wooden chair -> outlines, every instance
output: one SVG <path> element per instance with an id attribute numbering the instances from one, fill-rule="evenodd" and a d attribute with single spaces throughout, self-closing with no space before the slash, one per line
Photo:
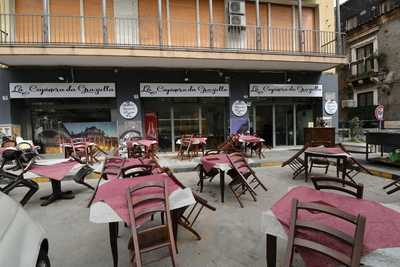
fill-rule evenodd
<path id="1" fill-rule="evenodd" d="M 169 207 L 168 193 L 165 181 L 157 181 L 159 182 L 149 181 L 127 188 L 127 195 L 130 223 L 131 221 L 131 231 L 132 235 L 128 246 L 131 256 L 130 258 L 131 266 L 142 267 L 142 262 L 141 255 L 145 253 L 165 247 L 168 247 L 173 266 L 177 266 L 176 253 L 176 247 L 173 234 L 171 217 Z M 147 216 L 150 216 L 156 213 L 163 213 L 164 220 L 162 220 L 161 224 L 144 229 L 138 228 L 137 221 Z M 159 189 L 161 192 L 142 195 L 138 194 L 139 191 L 150 188 Z M 146 207 L 144 206 L 149 203 L 153 203 L 153 207 Z"/>
<path id="2" fill-rule="evenodd" d="M 138 145 L 134 143 L 136 142 L 143 139 L 141 136 L 132 136 L 134 137 L 130 137 L 128 141 L 127 139 L 127 148 L 128 158 L 140 158 L 144 156 L 145 155 L 145 151 L 143 150 L 141 145 Z"/>
<path id="3" fill-rule="evenodd" d="M 181 142 L 179 148 L 177 157 L 182 160 L 186 157 L 185 156 L 190 159 L 191 157 L 191 152 L 193 135 L 182 135 L 180 140 Z"/>
<path id="4" fill-rule="evenodd" d="M 244 157 L 241 153 L 234 153 L 229 155 L 228 156 L 233 168 L 227 173 L 232 177 L 235 176 L 239 174 L 246 178 L 246 179 L 252 187 L 254 191 L 255 190 L 260 186 L 266 191 L 268 190 L 265 186 L 257 176 L 255 172 L 248 164 L 248 163 Z"/>
<path id="5" fill-rule="evenodd" d="M 362 164 L 352 157 L 349 157 L 344 161 L 346 172 L 345 174 L 347 178 L 355 184 L 357 184 L 354 179 L 355 177 L 356 176 L 362 172 L 372 175 L 372 173 L 362 165 Z M 337 176 L 339 176 L 339 172 L 343 169 L 342 162 L 338 164 L 337 169 Z M 342 144 L 338 144 L 339 147 L 346 153 L 350 154 L 351 153 L 347 150 L 345 148 Z"/>
<path id="6" fill-rule="evenodd" d="M 307 146 L 304 147 L 296 153 L 293 156 L 283 163 L 281 167 L 289 166 L 293 171 L 293 177 L 291 178 L 295 179 L 302 173 L 305 171 L 305 162 L 303 158 L 301 157 L 307 148 Z"/>
<path id="7" fill-rule="evenodd" d="M 34 181 L 29 179 L 25 179 L 24 175 L 28 170 L 33 162 L 33 158 L 29 163 L 24 166 L 21 159 L 23 152 L 19 150 L 10 149 L 3 151 L 2 156 L 2 162 L 0 168 L 0 185 L 5 185 L 4 187 L 0 187 L 0 191 L 6 194 L 8 194 L 14 189 L 18 187 L 25 187 L 29 189 L 20 202 L 23 207 L 26 204 L 39 188 L 39 185 Z M 18 169 L 22 169 L 21 173 L 17 174 L 13 174 L 5 170 L 5 165 L 10 162 L 16 162 Z"/>
<path id="8" fill-rule="evenodd" d="M 89 163 L 89 149 L 87 145 L 86 140 L 85 138 L 73 138 L 71 142 L 72 148 L 72 155 L 76 158 L 85 163 Z"/>
<path id="9" fill-rule="evenodd" d="M 179 226 L 180 225 L 187 230 L 197 237 L 198 240 L 202 240 L 200 235 L 193 227 L 193 226 L 196 222 L 204 208 L 205 208 L 215 212 L 216 208 L 208 204 L 208 201 L 196 194 L 197 193 L 192 192 L 195 200 L 196 202 L 194 205 L 187 209 L 182 213 L 181 212 L 178 222 Z M 169 169 L 164 169 L 165 171 L 171 179 L 175 181 L 175 183 L 179 185 L 182 189 L 186 188 L 174 175 Z"/>
<path id="10" fill-rule="evenodd" d="M 228 158 L 232 167 L 233 168 L 226 173 L 233 179 L 229 184 L 229 186 L 239 203 L 242 208 L 244 207 L 240 199 L 240 197 L 248 191 L 254 200 L 254 201 L 258 201 L 255 196 L 257 195 L 255 191 L 257 187 L 261 186 L 266 192 L 268 190 L 259 179 L 251 168 L 247 163 L 244 157 L 241 153 L 233 153 L 228 155 Z"/>
<path id="11" fill-rule="evenodd" d="M 345 180 L 337 178 L 331 177 L 311 177 L 312 183 L 313 183 L 316 190 L 334 190 L 346 193 L 351 195 L 359 199 L 363 199 L 363 194 L 364 188 L 363 184 L 355 184 L 352 182 Z M 343 185 L 347 185 L 344 188 Z"/>
<path id="12" fill-rule="evenodd" d="M 104 162 L 100 176 L 93 194 L 90 200 L 89 199 L 88 208 L 91 205 L 96 195 L 98 188 L 100 185 L 102 180 L 108 180 L 117 179 L 121 176 L 122 169 L 125 163 L 125 159 L 124 159 L 120 157 L 107 157 Z"/>
<path id="13" fill-rule="evenodd" d="M 311 175 L 313 167 L 314 168 L 318 168 L 325 169 L 325 174 L 327 174 L 330 164 L 329 160 L 327 158 L 321 157 L 311 157 L 310 160 L 310 168 L 309 172 Z"/>
<path id="14" fill-rule="evenodd" d="M 314 203 L 302 203 L 295 199 L 293 200 L 290 227 L 288 237 L 287 252 L 284 267 L 292 267 L 293 255 L 297 247 L 311 250 L 317 253 L 322 254 L 348 267 L 359 267 L 363 248 L 363 239 L 365 228 L 365 224 L 366 218 L 360 215 L 355 216 L 338 209 L 325 205 Z M 315 223 L 311 221 L 301 220 L 298 219 L 298 210 L 305 210 L 311 212 L 316 212 L 323 213 L 348 222 L 355 225 L 355 231 L 353 237 L 337 229 L 328 226 Z M 325 245 L 310 239 L 307 239 L 306 233 L 317 233 L 325 235 L 351 247 L 351 255 L 349 256 Z M 308 231 L 303 235 L 301 230 L 306 230 Z"/>

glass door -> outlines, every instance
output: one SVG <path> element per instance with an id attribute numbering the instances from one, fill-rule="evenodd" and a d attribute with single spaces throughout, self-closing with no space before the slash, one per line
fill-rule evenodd
<path id="1" fill-rule="evenodd" d="M 275 130 L 276 146 L 287 146 L 294 145 L 294 112 L 293 105 L 275 105 Z"/>
<path id="2" fill-rule="evenodd" d="M 200 135 L 199 114 L 199 105 L 194 103 L 188 104 L 190 103 L 180 104 L 176 103 L 173 108 L 174 124 L 174 132 L 175 142 L 183 135 L 188 134 Z"/>
<path id="3" fill-rule="evenodd" d="M 297 141 L 296 144 L 299 145 L 304 145 L 304 128 L 308 127 L 310 123 L 314 122 L 314 118 L 313 105 L 311 104 L 300 104 L 296 105 L 296 137 Z"/>
<path id="4" fill-rule="evenodd" d="M 257 106 L 256 109 L 256 118 L 255 122 L 256 128 L 256 134 L 263 138 L 265 140 L 265 144 L 273 146 L 273 110 L 272 112 L 273 106 L 271 105 L 266 105 L 264 106 Z"/>

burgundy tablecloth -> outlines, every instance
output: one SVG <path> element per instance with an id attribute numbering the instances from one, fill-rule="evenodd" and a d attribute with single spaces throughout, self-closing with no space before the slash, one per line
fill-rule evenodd
<path id="1" fill-rule="evenodd" d="M 125 223 L 130 224 L 127 199 L 127 188 L 147 181 L 158 181 L 165 180 L 167 183 L 167 190 L 169 194 L 170 194 L 181 187 L 178 184 L 166 174 L 158 174 L 154 175 L 144 176 L 134 178 L 120 179 L 116 179 L 104 184 L 99 187 L 95 197 L 94 202 L 103 201 L 109 205 L 121 218 Z M 148 189 L 143 189 L 136 192 L 134 196 L 137 196 L 159 192 L 162 189 L 150 188 L 146 188 Z M 140 207 L 145 208 L 151 207 L 158 204 L 153 202 L 149 202 L 146 204 Z M 144 219 L 137 222 L 137 225 L 143 224 L 148 218 L 144 218 Z"/>
<path id="2" fill-rule="evenodd" d="M 201 159 L 201 163 L 206 172 L 208 172 L 215 168 L 216 164 L 228 164 L 230 163 L 227 155 L 225 154 L 216 154 L 218 155 L 213 155 L 203 156 Z"/>
<path id="3" fill-rule="evenodd" d="M 51 179 L 55 180 L 60 181 L 78 164 L 75 160 L 68 160 L 70 161 L 55 164 L 53 165 L 39 165 L 33 164 L 29 170 L 29 171 L 41 176 Z"/>
<path id="4" fill-rule="evenodd" d="M 302 202 L 315 202 L 332 206 L 338 208 L 354 215 L 361 214 L 366 217 L 366 226 L 364 240 L 364 255 L 374 250 L 381 248 L 400 247 L 400 213 L 385 207 L 375 201 L 361 200 L 343 195 L 329 192 L 321 192 L 311 188 L 305 187 L 297 187 L 290 191 L 272 206 L 272 211 L 287 231 L 290 223 L 292 199 L 297 199 Z M 324 214 L 314 214 L 304 211 L 300 211 L 298 217 L 304 220 L 313 220 L 314 222 L 337 228 L 351 235 L 354 235 L 354 228 L 351 224 Z M 304 250 L 299 250 L 308 267 L 335 266 L 337 265 L 328 258 L 312 252 Z M 336 240 L 328 238 L 322 235 L 308 236 L 308 237 L 319 241 L 329 246 L 338 249 L 349 256 L 350 250 L 347 246 L 340 246 Z"/>

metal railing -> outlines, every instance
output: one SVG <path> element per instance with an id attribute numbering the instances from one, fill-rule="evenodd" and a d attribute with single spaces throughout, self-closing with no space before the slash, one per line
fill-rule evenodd
<path id="1" fill-rule="evenodd" d="M 104 47 L 175 49 L 218 51 L 231 51 L 236 52 L 305 54 L 331 56 L 343 56 L 343 36 L 337 33 L 312 30 L 303 30 L 283 28 L 258 27 L 254 25 L 236 26 L 225 24 L 208 24 L 174 20 L 165 20 L 160 24 L 157 18 L 124 18 L 64 16 L 0 14 L 0 29 L 5 33 L 0 40 L 0 45 L 7 46 L 21 45 L 30 46 L 71 46 Z"/>

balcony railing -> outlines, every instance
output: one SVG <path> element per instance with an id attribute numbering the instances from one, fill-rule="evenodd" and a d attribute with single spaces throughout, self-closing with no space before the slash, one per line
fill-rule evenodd
<path id="1" fill-rule="evenodd" d="M 343 36 L 333 32 L 263 27 L 258 27 L 254 25 L 236 26 L 225 24 L 207 24 L 173 20 L 161 22 L 157 19 L 149 18 L 140 18 L 136 19 L 128 18 L 93 17 L 28 15 L 0 14 L 0 24 L 1 28 L 0 45 L 5 46 L 44 46 L 55 47 L 59 46 L 76 47 L 98 47 L 174 49 L 227 52 L 268 53 L 300 54 L 305 55 L 336 56 L 343 56 Z"/>

